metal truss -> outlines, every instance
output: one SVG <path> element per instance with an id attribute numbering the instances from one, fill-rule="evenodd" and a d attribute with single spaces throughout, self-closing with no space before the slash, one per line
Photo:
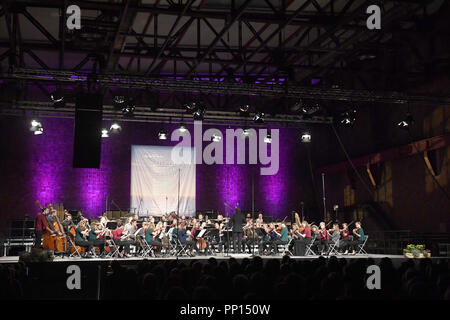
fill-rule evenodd
<path id="1" fill-rule="evenodd" d="M 318 116 L 304 117 L 300 115 L 288 115 L 282 114 L 275 116 L 266 116 L 263 123 L 254 123 L 252 120 L 254 113 L 250 113 L 246 116 L 242 116 L 237 112 L 231 112 L 212 110 L 205 110 L 203 123 L 210 125 L 236 125 L 256 127 L 268 127 L 273 126 L 280 127 L 303 127 L 306 125 L 331 124 L 334 118 L 327 116 Z M 134 122 L 167 123 L 189 123 L 193 122 L 193 118 L 187 114 L 185 109 L 169 108 L 154 108 L 150 106 L 139 106 L 134 113 L 133 117 L 122 117 L 121 112 L 117 110 L 111 105 L 103 105 L 103 120 Z M 33 101 L 17 101 L 12 105 L 9 103 L 0 103 L 0 115 L 21 116 L 27 115 L 31 117 L 74 118 L 75 110 L 75 105 L 72 103 L 67 103 L 65 107 L 55 109 L 52 103 L 39 102 Z"/>
<path id="2" fill-rule="evenodd" d="M 12 73 L 2 73 L 0 77 L 6 79 L 32 80 L 42 82 L 83 85 L 93 81 L 98 86 L 110 88 L 138 88 L 148 90 L 164 90 L 180 92 L 223 93 L 235 95 L 294 98 L 301 99 L 361 102 L 372 102 L 400 104 L 418 102 L 435 104 L 440 103 L 450 103 L 450 97 L 445 97 L 410 95 L 404 93 L 366 90 L 348 90 L 342 89 L 306 87 L 291 85 L 279 81 L 268 84 L 242 83 L 242 79 L 228 81 L 224 78 L 220 79 L 208 78 L 192 80 L 131 76 L 120 74 L 92 74 L 63 71 L 35 69 L 13 69 Z"/>

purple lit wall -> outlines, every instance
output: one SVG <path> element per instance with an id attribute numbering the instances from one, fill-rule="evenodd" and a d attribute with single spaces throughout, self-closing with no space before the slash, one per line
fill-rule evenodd
<path id="1" fill-rule="evenodd" d="M 1 220 L 11 216 L 22 217 L 26 214 L 33 216 L 37 211 L 34 202 L 38 199 L 42 204 L 51 203 L 63 203 L 67 209 L 80 209 L 90 217 L 98 216 L 104 211 L 107 204 L 114 209 L 111 200 L 122 209 L 128 209 L 130 204 L 131 145 L 175 145 L 176 142 L 158 140 L 157 134 L 161 127 L 157 124 L 122 122 L 122 132 L 102 140 L 101 165 L 100 169 L 72 169 L 73 147 L 73 119 L 41 118 L 44 128 L 44 135 L 34 136 L 28 129 L 29 119 L 13 117 L 1 117 L 0 122 L 0 133 L 7 138 L 1 144 L 2 150 L 9 156 L 2 161 L 0 194 L 3 202 Z M 271 176 L 260 176 L 260 165 L 197 165 L 196 176 L 196 210 L 218 210 L 226 214 L 225 201 L 233 207 L 238 203 L 244 211 L 249 212 L 252 208 L 252 179 L 254 186 L 254 210 L 262 210 L 264 214 L 280 218 L 289 214 L 291 210 L 298 209 L 302 191 L 300 184 L 304 162 L 295 129 L 280 128 L 280 168 L 278 174 Z M 170 134 L 178 125 L 165 126 Z M 110 123 L 105 122 L 103 127 L 109 127 Z M 224 133 L 226 127 L 218 127 Z M 193 127 L 187 127 L 193 134 Z M 205 131 L 209 126 L 204 126 Z"/>

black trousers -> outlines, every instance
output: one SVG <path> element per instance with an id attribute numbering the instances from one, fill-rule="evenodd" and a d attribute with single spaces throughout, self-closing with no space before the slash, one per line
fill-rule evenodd
<path id="1" fill-rule="evenodd" d="M 258 241 L 258 239 L 257 238 L 253 239 L 252 237 L 248 237 L 243 240 L 244 247 L 244 251 L 246 246 L 248 248 L 250 253 L 253 253 L 253 250 L 252 245 Z"/>
<path id="2" fill-rule="evenodd" d="M 304 256 L 306 253 L 306 245 L 310 243 L 312 239 L 308 238 L 300 238 L 295 240 L 294 241 L 294 252 L 293 252 L 295 256 Z"/>
<path id="3" fill-rule="evenodd" d="M 329 248 L 329 240 L 320 240 L 320 245 L 321 249 L 319 249 L 323 252 L 328 252 Z"/>
<path id="4" fill-rule="evenodd" d="M 265 250 L 270 247 L 271 243 L 271 240 L 266 240 L 262 239 L 259 243 L 259 252 L 261 255 L 264 251 Z"/>
<path id="5" fill-rule="evenodd" d="M 234 252 L 241 252 L 242 250 L 242 240 L 243 232 L 240 232 L 236 231 L 238 232 L 233 232 L 233 244 Z"/>
<path id="6" fill-rule="evenodd" d="M 271 246 L 276 254 L 277 252 L 278 254 L 278 245 L 284 245 L 288 243 L 288 241 L 276 240 L 274 241 L 272 241 Z"/>
<path id="7" fill-rule="evenodd" d="M 43 232 L 40 230 L 35 230 L 35 235 L 34 248 L 42 248 L 42 240 Z"/>
<path id="8" fill-rule="evenodd" d="M 91 250 L 93 246 L 92 247 L 92 242 L 90 241 L 84 240 L 86 241 L 75 241 L 75 244 L 80 247 L 82 247 L 89 251 Z"/>

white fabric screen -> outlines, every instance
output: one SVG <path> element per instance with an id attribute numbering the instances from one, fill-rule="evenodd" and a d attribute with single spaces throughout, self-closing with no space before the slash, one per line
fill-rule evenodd
<path id="1" fill-rule="evenodd" d="M 183 163 L 179 161 L 173 160 L 172 153 L 175 147 L 159 146 L 147 146 L 133 145 L 131 152 L 131 208 L 135 210 L 141 216 L 151 215 L 152 216 L 160 216 L 177 210 L 178 206 L 178 193 L 179 195 L 179 215 L 193 216 L 195 212 L 196 177 L 195 154 L 194 148 L 188 147 L 178 147 L 178 150 L 182 150 L 185 156 L 188 155 L 188 160 Z"/>

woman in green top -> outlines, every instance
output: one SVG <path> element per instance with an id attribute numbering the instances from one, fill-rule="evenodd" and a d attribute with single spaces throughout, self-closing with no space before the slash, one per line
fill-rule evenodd
<path id="1" fill-rule="evenodd" d="M 84 238 L 88 236 L 89 231 L 86 227 L 87 220 L 83 219 L 77 224 L 77 226 L 75 230 L 76 234 L 75 235 L 75 245 L 81 247 L 85 248 L 85 254 L 92 249 L 92 243 Z"/>
<path id="2" fill-rule="evenodd" d="M 351 248 L 352 246 L 352 253 L 350 254 L 355 255 L 356 253 L 355 249 L 356 250 L 358 250 L 360 244 L 364 243 L 365 239 L 366 235 L 365 237 L 364 231 L 361 225 L 361 222 L 357 221 L 356 223 L 355 221 L 355 229 L 353 229 L 353 233 L 354 239 L 349 245 Z"/>

